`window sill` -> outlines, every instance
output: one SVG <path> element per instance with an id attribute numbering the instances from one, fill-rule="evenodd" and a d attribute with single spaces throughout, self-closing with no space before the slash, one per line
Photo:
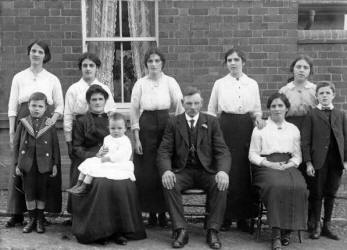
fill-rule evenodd
<path id="1" fill-rule="evenodd" d="M 298 40 L 297 43 L 300 44 L 347 44 L 347 30 L 298 30 L 297 32 L 298 36 Z"/>

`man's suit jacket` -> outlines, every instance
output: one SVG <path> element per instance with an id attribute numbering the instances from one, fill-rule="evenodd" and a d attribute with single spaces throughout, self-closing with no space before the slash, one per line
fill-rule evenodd
<path id="1" fill-rule="evenodd" d="M 197 148 L 196 146 L 197 155 L 204 169 L 208 172 L 212 174 L 222 171 L 229 173 L 231 165 L 231 156 L 229 150 L 224 141 L 217 118 L 207 114 L 200 113 L 199 118 L 196 124 L 197 132 Z M 189 152 L 189 134 L 185 112 L 170 119 L 165 130 L 162 141 L 158 150 L 157 165 L 161 176 L 165 171 L 170 170 L 176 173 L 179 172 L 185 168 L 187 163 Z"/>
<path id="2" fill-rule="evenodd" d="M 332 109 L 330 123 L 328 118 L 323 112 L 317 108 L 315 108 L 306 116 L 303 123 L 301 139 L 302 140 L 302 144 L 303 162 L 311 161 L 315 169 L 319 169 L 323 167 L 328 153 L 331 132 L 331 128 L 336 139 L 336 140 L 341 161 L 337 162 L 343 169 L 343 161 L 347 161 L 347 123 L 346 114 L 342 111 L 336 109 Z"/>
<path id="3" fill-rule="evenodd" d="M 16 130 L 14 141 L 14 165 L 24 172 L 29 172 L 33 164 L 35 153 L 36 155 L 36 160 L 39 172 L 44 173 L 51 172 L 53 165 L 57 165 L 60 164 L 60 156 L 59 143 L 55 127 L 45 125 L 46 117 L 43 121 L 36 136 L 32 125 L 32 120 L 30 116 L 21 119 Z"/>

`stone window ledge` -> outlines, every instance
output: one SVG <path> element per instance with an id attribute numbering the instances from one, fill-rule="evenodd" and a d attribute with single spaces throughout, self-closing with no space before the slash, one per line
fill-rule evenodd
<path id="1" fill-rule="evenodd" d="M 347 30 L 299 30 L 297 31 L 298 37 L 298 44 L 334 44 L 338 43 L 339 44 L 344 43 L 342 44 L 347 44 Z"/>

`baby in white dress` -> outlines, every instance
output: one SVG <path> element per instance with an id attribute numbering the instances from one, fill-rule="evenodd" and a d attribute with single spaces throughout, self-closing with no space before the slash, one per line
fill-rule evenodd
<path id="1" fill-rule="evenodd" d="M 78 168 L 80 172 L 77 184 L 73 187 L 67 190 L 70 194 L 81 195 L 88 193 L 91 184 L 94 177 L 109 178 L 107 179 L 119 180 L 128 179 L 135 181 L 133 161 L 131 161 L 132 149 L 131 143 L 129 139 L 125 134 L 126 128 L 124 115 L 117 113 L 112 113 L 109 117 L 109 129 L 110 135 L 105 137 L 103 145 L 95 157 L 89 158 L 81 163 Z"/>

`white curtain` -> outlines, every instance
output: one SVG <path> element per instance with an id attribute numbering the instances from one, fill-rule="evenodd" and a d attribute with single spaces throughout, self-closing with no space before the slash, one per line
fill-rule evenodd
<path id="1" fill-rule="evenodd" d="M 92 4 L 87 7 L 91 7 L 90 11 L 91 15 L 90 30 L 91 31 L 90 36 L 95 37 L 114 37 L 116 29 L 117 7 L 117 0 L 93 0 L 87 2 Z M 114 51 L 115 49 L 114 42 L 98 42 L 96 46 L 92 46 L 94 50 L 99 57 L 101 61 L 101 66 L 98 71 L 97 76 L 98 80 L 108 85 L 112 93 L 114 93 L 113 77 Z"/>
<path id="2" fill-rule="evenodd" d="M 150 15 L 148 6 L 144 0 L 138 1 L 128 1 L 128 8 L 129 18 L 128 16 L 129 24 L 130 37 L 147 37 L 151 36 L 150 33 L 150 21 L 149 19 Z M 143 60 L 145 52 L 149 49 L 150 43 L 148 42 L 131 42 L 132 54 L 132 58 L 135 72 L 138 79 L 145 75 L 145 67 L 143 64 Z"/>

